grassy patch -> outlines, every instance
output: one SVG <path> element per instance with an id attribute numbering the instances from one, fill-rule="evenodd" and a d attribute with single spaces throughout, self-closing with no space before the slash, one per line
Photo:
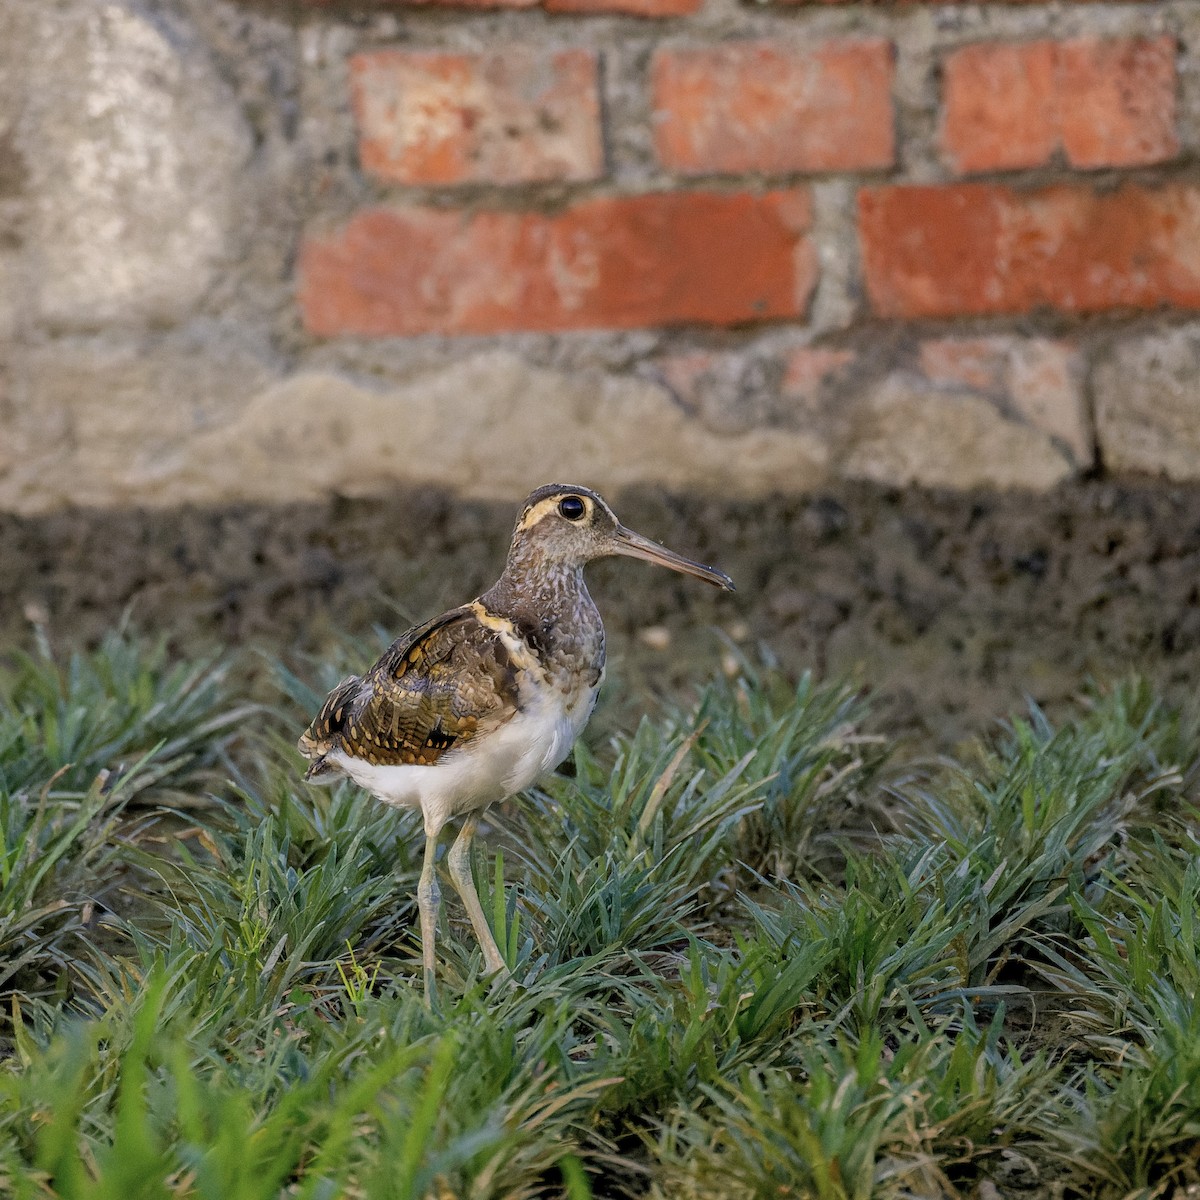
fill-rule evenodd
<path id="1" fill-rule="evenodd" d="M 239 706 L 222 663 L 174 664 L 164 648 L 119 632 L 92 653 L 61 660 L 44 647 L 0 670 L 0 1194 L 21 1198 L 530 1197 L 873 1197 L 1009 1195 L 1166 1196 L 1200 1183 L 1200 839 L 1196 803 L 1200 724 L 1132 681 L 1081 698 L 1076 717 L 1056 726 L 1035 710 L 948 762 L 908 764 L 871 730 L 871 712 L 851 688 L 749 671 L 601 746 L 581 745 L 567 769 L 493 816 L 495 857 L 476 854 L 476 883 L 515 978 L 507 987 L 481 979 L 481 959 L 447 887 L 436 1004 L 422 1005 L 413 900 L 420 850 L 419 822 L 344 786 L 308 789 L 289 742 L 324 684 L 284 673 L 276 711 Z"/>

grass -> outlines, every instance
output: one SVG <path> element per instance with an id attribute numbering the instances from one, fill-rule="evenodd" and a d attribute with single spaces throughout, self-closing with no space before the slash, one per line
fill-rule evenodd
<path id="1" fill-rule="evenodd" d="M 458 906 L 445 904 L 436 1005 L 422 1004 L 413 902 L 420 850 L 419 824 L 346 785 L 308 789 L 289 743 L 328 680 L 281 671 L 275 709 L 239 705 L 224 661 L 174 664 L 164 647 L 118 630 L 93 652 L 62 659 L 43 644 L 0 669 L 0 1196 L 99 1200 L 454 1197 L 841 1198 L 985 1195 L 1168 1198 L 1200 1185 L 1200 852 L 1200 721 L 1134 680 L 1091 692 L 1060 722 L 1032 709 L 949 761 L 909 763 L 872 730 L 870 709 L 850 687 L 749 669 L 604 745 L 587 744 L 540 790 L 493 813 L 493 856 L 476 855 L 475 880 L 515 979 L 507 988 L 489 983 Z"/>

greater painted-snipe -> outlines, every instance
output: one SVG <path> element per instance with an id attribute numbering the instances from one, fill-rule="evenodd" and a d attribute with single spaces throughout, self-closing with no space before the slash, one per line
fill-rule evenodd
<path id="1" fill-rule="evenodd" d="M 334 689 L 299 742 L 299 750 L 312 761 L 305 779 L 329 783 L 344 774 L 388 805 L 420 808 L 427 841 L 418 891 L 426 997 L 432 989 L 439 892 L 435 872 L 436 846 L 444 825 L 454 817 L 466 817 L 447 858 L 450 877 L 466 908 L 490 973 L 507 969 L 485 917 L 470 872 L 470 847 L 483 809 L 526 788 L 564 759 L 592 712 L 604 673 L 605 643 L 602 621 L 584 583 L 583 568 L 591 560 L 616 554 L 640 558 L 733 590 L 733 583 L 723 572 L 691 561 L 622 526 L 606 502 L 594 490 L 552 483 L 531 493 L 517 522 L 503 575 L 481 597 L 402 634 L 363 676 L 351 676 Z"/>

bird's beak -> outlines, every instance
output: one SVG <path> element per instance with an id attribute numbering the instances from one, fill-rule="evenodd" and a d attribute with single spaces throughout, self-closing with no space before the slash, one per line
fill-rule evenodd
<path id="1" fill-rule="evenodd" d="M 617 554 L 642 559 L 703 580 L 715 586 L 731 591 L 735 590 L 733 581 L 723 572 L 683 557 L 619 524 L 614 535 L 613 552 Z"/>

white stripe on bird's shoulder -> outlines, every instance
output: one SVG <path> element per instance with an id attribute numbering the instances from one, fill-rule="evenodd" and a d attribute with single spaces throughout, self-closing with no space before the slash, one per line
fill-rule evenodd
<path id="1" fill-rule="evenodd" d="M 543 666 L 532 648 L 521 634 L 513 621 L 506 617 L 490 612 L 478 599 L 469 605 L 480 625 L 496 633 L 510 656 L 513 663 L 518 669 L 531 672 L 536 680 L 540 682 L 546 680 L 546 674 Z"/>

